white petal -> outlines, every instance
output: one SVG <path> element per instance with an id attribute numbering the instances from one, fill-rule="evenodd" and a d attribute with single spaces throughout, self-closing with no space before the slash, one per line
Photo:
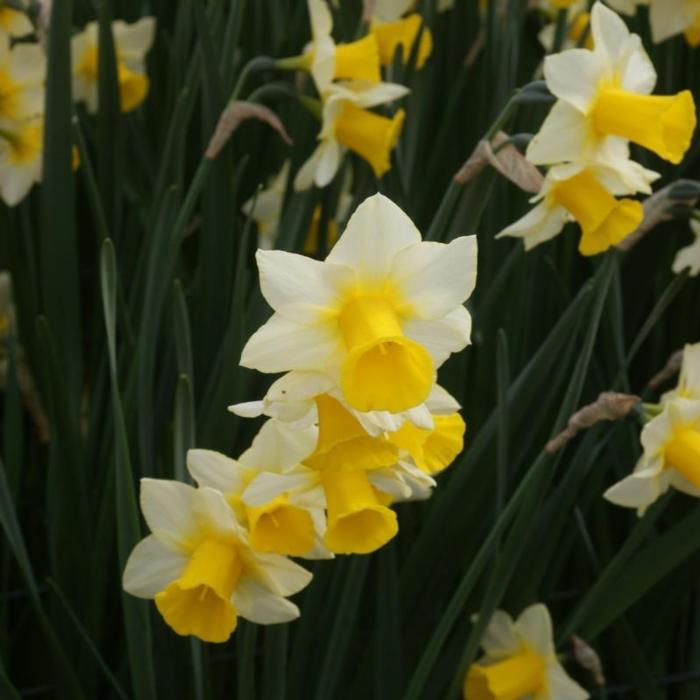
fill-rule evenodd
<path id="1" fill-rule="evenodd" d="M 326 142 L 321 142 L 297 172 L 294 182 L 294 189 L 297 191 L 304 191 L 310 188 L 314 183 L 315 175 L 322 157 L 327 146 Z"/>
<path id="2" fill-rule="evenodd" d="M 636 508 L 642 511 L 657 500 L 665 490 L 661 481 L 659 473 L 651 474 L 647 469 L 635 472 L 611 487 L 603 494 L 605 499 L 619 506 Z"/>
<path id="3" fill-rule="evenodd" d="M 129 556 L 123 575 L 123 588 L 132 595 L 143 598 L 152 598 L 180 576 L 189 558 L 184 554 L 167 548 L 151 534 L 139 542 Z"/>
<path id="4" fill-rule="evenodd" d="M 342 150 L 339 144 L 334 140 L 329 140 L 324 143 L 324 148 L 321 150 L 315 174 L 314 181 L 318 188 L 323 188 L 330 184 L 337 172 L 340 165 Z"/>
<path id="5" fill-rule="evenodd" d="M 551 618 L 546 606 L 542 604 L 535 604 L 524 610 L 518 618 L 515 625 L 517 633 L 521 635 L 523 639 L 530 643 L 539 653 L 546 657 L 553 655 L 555 652 L 553 640 L 553 634 Z"/>
<path id="6" fill-rule="evenodd" d="M 257 624 L 275 624 L 288 622 L 299 617 L 300 613 L 298 607 L 283 597 L 273 594 L 250 578 L 242 578 L 239 583 L 232 597 L 233 604 L 242 618 Z"/>
<path id="7" fill-rule="evenodd" d="M 152 533 L 165 544 L 187 551 L 193 547 L 200 529 L 194 514 L 193 501 L 195 490 L 192 486 L 175 481 L 145 478 L 141 480 L 140 497 L 140 505 L 145 519 Z"/>
<path id="8" fill-rule="evenodd" d="M 686 345 L 684 349 L 682 366 L 679 381 L 679 387 L 683 390 L 684 394 L 694 399 L 700 399 L 700 343 L 690 345 Z M 698 254 L 699 258 L 698 262 L 700 265 L 700 240 L 698 246 L 699 249 Z"/>
<path id="9" fill-rule="evenodd" d="M 656 69 L 644 48 L 640 38 L 634 34 L 627 40 L 626 54 L 622 60 L 623 66 L 621 70 L 620 87 L 626 90 L 643 94 L 650 94 L 656 86 L 657 76 Z"/>
<path id="10" fill-rule="evenodd" d="M 457 400 L 445 389 L 437 383 L 433 388 L 426 402 L 426 405 L 432 415 L 448 415 L 459 411 L 462 407 Z"/>
<path id="11" fill-rule="evenodd" d="M 261 290 L 263 295 L 272 308 L 285 318 L 300 323 L 317 321 L 320 316 L 331 307 L 339 303 L 339 298 L 343 285 L 349 284 L 354 278 L 354 272 L 347 267 L 318 261 L 303 255 L 277 250 L 257 250 L 256 259 L 259 269 Z"/>
<path id="12" fill-rule="evenodd" d="M 295 466 L 312 453 L 318 440 L 318 429 L 314 426 L 303 429 L 288 425 L 282 422 L 271 419 L 265 422 L 254 439 L 251 447 L 240 456 L 239 460 L 243 465 L 269 471 L 283 471 Z"/>
<path id="13" fill-rule="evenodd" d="M 279 496 L 292 493 L 302 493 L 306 491 L 315 490 L 318 484 L 318 478 L 310 470 L 306 472 L 289 474 L 281 474 L 270 472 L 262 472 L 253 479 L 244 492 L 242 498 L 245 503 L 252 507 L 260 507 L 270 502 Z"/>
<path id="14" fill-rule="evenodd" d="M 430 354 L 437 368 L 443 364 L 450 355 L 463 349 L 470 342 L 471 324 L 471 317 L 467 309 L 461 306 L 454 311 L 441 319 L 435 320 L 409 320 L 404 323 L 403 332 L 410 338 L 423 345 Z"/>
<path id="15" fill-rule="evenodd" d="M 359 106 L 365 108 L 370 108 L 400 99 L 410 92 L 408 88 L 402 85 L 391 83 L 366 83 L 354 82 L 349 84 L 354 93 L 353 102 Z"/>
<path id="16" fill-rule="evenodd" d="M 700 497 L 700 487 L 698 487 L 688 480 L 679 472 L 672 468 L 668 470 L 670 485 L 679 491 L 687 495 L 694 497 Z"/>
<path id="17" fill-rule="evenodd" d="M 475 288 L 477 271 L 477 236 L 465 236 L 454 239 L 448 245 L 432 242 L 423 242 L 400 251 L 395 258 L 392 274 L 401 291 L 402 298 L 406 300 L 414 316 L 421 319 L 433 319 L 443 317 L 467 300 Z"/>
<path id="18" fill-rule="evenodd" d="M 254 558 L 254 570 L 247 573 L 260 584 L 276 595 L 289 596 L 294 594 L 305 587 L 312 579 L 311 573 L 288 558 L 277 554 L 265 554 L 255 553 Z"/>
<path id="19" fill-rule="evenodd" d="M 241 417 L 252 418 L 258 417 L 264 414 L 264 401 L 252 401 L 250 402 L 245 402 L 229 406 L 227 410 Z"/>
<path id="20" fill-rule="evenodd" d="M 333 27 L 332 15 L 325 1 L 323 0 L 308 0 L 308 10 L 311 24 L 312 32 L 314 39 L 318 39 L 325 36 L 329 36 Z"/>
<path id="21" fill-rule="evenodd" d="M 200 449 L 190 449 L 187 453 L 187 467 L 190 474 L 200 487 L 209 487 L 220 491 L 224 494 L 236 493 L 242 488 L 242 467 L 238 462 L 223 454 L 215 451 Z"/>
<path id="22" fill-rule="evenodd" d="M 492 616 L 481 640 L 481 645 L 488 656 L 496 658 L 507 656 L 520 646 L 520 641 L 516 634 L 514 623 L 510 615 L 503 611 L 497 610 Z"/>
<path id="23" fill-rule="evenodd" d="M 585 690 L 569 677 L 559 663 L 555 659 L 547 666 L 547 684 L 549 691 L 549 697 L 553 700 L 585 700 L 590 697 L 589 693 Z"/>
<path id="24" fill-rule="evenodd" d="M 688 25 L 687 18 L 685 14 L 685 0 L 656 0 L 651 3 L 650 12 L 650 19 L 653 41 L 657 43 L 661 42 L 684 31 Z"/>
<path id="25" fill-rule="evenodd" d="M 234 512 L 220 491 L 205 487 L 196 490 L 193 497 L 193 510 L 199 524 L 206 533 L 216 533 L 225 537 L 239 537 L 242 528 L 238 523 Z"/>
<path id="26" fill-rule="evenodd" d="M 120 58 L 124 59 L 132 70 L 141 66 L 146 53 L 150 50 L 155 36 L 156 21 L 154 17 L 144 17 L 130 25 L 118 20 L 112 24 L 114 34 L 115 44 L 118 49 Z"/>
<path id="27" fill-rule="evenodd" d="M 600 55 L 586 49 L 572 49 L 546 57 L 544 63 L 544 73 L 548 88 L 557 97 L 565 101 L 582 113 L 586 114 L 595 98 L 601 78 L 605 74 L 606 66 L 604 58 Z"/>
<path id="28" fill-rule="evenodd" d="M 265 397 L 265 401 L 300 401 L 311 400 L 333 388 L 334 383 L 330 376 L 324 373 L 311 371 L 295 371 L 286 374 L 271 385 Z"/>
<path id="29" fill-rule="evenodd" d="M 673 271 L 678 274 L 682 272 L 686 269 L 689 269 L 689 275 L 694 276 L 700 274 L 700 237 L 690 245 L 679 250 L 674 259 L 672 266 Z"/>
<path id="30" fill-rule="evenodd" d="M 561 232 L 568 218 L 568 213 L 563 207 L 550 205 L 547 201 L 542 201 L 523 217 L 509 226 L 498 234 L 496 238 L 505 237 L 513 237 L 522 238 L 525 250 L 530 250 L 536 246 L 553 238 Z"/>
<path id="31" fill-rule="evenodd" d="M 364 200 L 358 207 L 350 219 L 344 232 L 328 256 L 326 261 L 351 267 L 363 278 L 371 280 L 381 280 L 386 278 L 392 269 L 394 258 L 399 251 L 421 241 L 420 233 L 409 218 L 399 207 L 386 197 L 379 193 Z"/>
<path id="32" fill-rule="evenodd" d="M 543 165 L 559 163 L 568 161 L 580 162 L 587 148 L 588 126 L 586 117 L 574 107 L 560 99 L 552 108 L 539 131 L 533 138 L 528 146 L 526 153 L 527 159 L 536 165 Z"/>
<path id="33" fill-rule="evenodd" d="M 591 33 L 596 53 L 600 53 L 604 61 L 610 64 L 617 62 L 626 49 L 630 33 L 625 23 L 620 17 L 601 2 L 596 2 L 591 13 Z"/>
<path id="34" fill-rule="evenodd" d="M 245 367 L 268 373 L 276 373 L 291 370 L 316 370 L 329 367 L 336 363 L 342 351 L 340 336 L 331 328 L 324 325 L 300 325 L 283 318 L 278 314 L 274 314 L 263 326 L 251 336 L 242 352 L 240 364 Z"/>

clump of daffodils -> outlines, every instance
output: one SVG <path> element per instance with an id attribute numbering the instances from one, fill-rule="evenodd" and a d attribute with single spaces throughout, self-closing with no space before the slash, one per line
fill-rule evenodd
<path id="1" fill-rule="evenodd" d="M 553 640 L 552 622 L 547 608 L 541 604 L 535 604 L 523 611 L 515 622 L 504 610 L 495 612 L 488 625 L 481 642 L 485 655 L 469 668 L 464 683 L 464 700 L 524 700 L 531 697 L 540 700 L 585 700 L 590 695 L 568 676 L 558 659 Z"/>
<path id="2" fill-rule="evenodd" d="M 581 227 L 580 251 L 584 256 L 601 253 L 624 239 L 638 227 L 643 218 L 642 205 L 629 196 L 651 193 L 651 183 L 659 176 L 630 159 L 630 143 L 636 144 L 672 163 L 679 163 L 689 148 L 696 124 L 695 103 L 689 90 L 669 96 L 651 95 L 657 80 L 656 72 L 637 35 L 631 34 L 619 16 L 599 2 L 593 6 L 590 19 L 593 48 L 570 49 L 547 57 L 544 64 L 544 74 L 548 88 L 557 99 L 542 127 L 529 144 L 526 157 L 532 164 L 549 167 L 542 190 L 533 200 L 536 205 L 532 211 L 498 235 L 523 238 L 527 250 L 559 234 L 567 221 L 575 220 Z"/>
<path id="3" fill-rule="evenodd" d="M 282 373 L 262 399 L 230 407 L 239 416 L 267 418 L 249 448 L 236 459 L 208 450 L 189 450 L 186 464 L 196 487 L 165 481 L 142 480 L 142 510 L 152 533 L 133 552 L 123 577 L 126 591 L 154 600 L 163 618 L 178 634 L 194 635 L 207 641 L 225 641 L 234 629 L 237 616 L 265 624 L 290 620 L 299 612 L 286 598 L 308 583 L 310 575 L 285 557 L 331 558 L 338 554 L 367 554 L 380 548 L 398 534 L 399 524 L 394 503 L 430 497 L 437 476 L 462 452 L 466 427 L 456 400 L 436 382 L 438 367 L 470 342 L 471 318 L 464 305 L 476 281 L 476 237 L 460 237 L 448 244 L 425 242 L 409 218 L 393 202 L 378 194 L 361 203 L 325 261 L 275 250 L 257 250 L 262 292 L 275 314 L 248 340 L 240 364 L 263 372 Z"/>
<path id="4" fill-rule="evenodd" d="M 408 94 L 408 89 L 400 85 L 382 82 L 382 67 L 390 64 L 399 46 L 406 61 L 415 42 L 419 41 L 416 63 L 420 68 L 428 57 L 432 45 L 429 32 L 423 31 L 418 40 L 422 24 L 420 16 L 414 13 L 402 19 L 403 9 L 395 7 L 396 3 L 374 3 L 369 32 L 362 38 L 346 44 L 337 44 L 332 36 L 333 24 L 332 12 L 324 0 L 308 0 L 312 39 L 302 55 L 276 61 L 278 68 L 306 71 L 311 74 L 318 99 L 306 97 L 306 104 L 311 107 L 321 122 L 317 148 L 298 172 L 294 181 L 295 190 L 304 190 L 314 185 L 321 188 L 328 186 L 338 171 L 345 151 L 352 151 L 368 164 L 378 179 L 391 168 L 391 154 L 397 144 L 405 118 L 404 110 L 393 107 L 388 115 L 385 108 Z M 375 110 L 384 106 L 383 113 Z"/>
<path id="5" fill-rule="evenodd" d="M 655 406 L 644 405 L 647 420 L 641 434 L 642 454 L 633 473 L 608 489 L 604 494 L 606 499 L 620 506 L 635 508 L 641 517 L 647 508 L 672 487 L 691 496 L 700 497 L 700 344 L 687 345 L 684 350 L 679 382 L 676 388 L 663 396 L 660 404 Z"/>

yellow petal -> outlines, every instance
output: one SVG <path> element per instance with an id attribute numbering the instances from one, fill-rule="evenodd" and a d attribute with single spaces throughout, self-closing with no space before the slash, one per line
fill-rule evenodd
<path id="1" fill-rule="evenodd" d="M 584 170 L 573 177 L 558 183 L 553 187 L 550 196 L 571 213 L 581 226 L 582 234 L 579 250 L 583 255 L 593 255 L 604 251 L 622 240 L 638 226 L 643 217 L 643 209 L 640 203 L 630 200 L 619 201 L 603 187 L 590 170 Z"/>
<path id="2" fill-rule="evenodd" d="M 419 14 L 414 13 L 394 22 L 378 23 L 373 25 L 371 30 L 377 41 L 382 65 L 391 65 L 398 46 L 402 46 L 402 53 L 404 64 L 408 61 L 415 41 L 422 24 L 422 19 Z M 416 60 L 416 67 L 421 69 L 432 52 L 433 42 L 431 31 L 426 27 L 422 32 Z"/>
<path id="3" fill-rule="evenodd" d="M 531 650 L 524 648 L 521 652 L 501 661 L 487 665 L 475 664 L 471 666 L 466 678 L 464 688 L 464 695 L 467 700 L 518 700 L 532 695 L 543 689 L 546 683 L 546 667 L 543 657 Z"/>
<path id="4" fill-rule="evenodd" d="M 253 508 L 247 506 L 246 511 L 250 534 L 250 541 L 253 548 L 261 552 L 274 552 L 282 555 L 297 556 L 302 556 L 306 554 L 313 548 L 315 537 L 313 521 L 308 511 L 302 508 L 290 504 L 286 495 L 281 495 L 263 506 Z"/>
<path id="5" fill-rule="evenodd" d="M 231 597 L 241 573 L 241 564 L 235 543 L 206 538 L 194 549 L 181 577 L 155 596 L 156 606 L 166 622 L 179 635 L 193 635 L 207 642 L 225 642 L 236 628 L 237 616 Z"/>
<path id="6" fill-rule="evenodd" d="M 391 168 L 390 155 L 397 142 L 406 113 L 402 110 L 398 110 L 392 119 L 361 108 L 348 101 L 344 104 L 335 124 L 334 131 L 337 141 L 356 153 L 369 163 L 377 177 L 380 177 Z"/>
<path id="7" fill-rule="evenodd" d="M 433 416 L 434 428 L 430 430 L 420 429 L 407 420 L 398 431 L 389 434 L 388 439 L 400 448 L 406 450 L 410 454 L 418 468 L 430 475 L 436 474 L 448 467 L 462 450 L 464 443 L 463 438 L 466 427 L 463 418 L 458 413 L 442 416 Z"/>
<path id="8" fill-rule="evenodd" d="M 335 66 L 334 79 L 349 79 L 376 82 L 381 81 L 381 75 L 379 57 L 379 50 L 376 38 L 372 33 L 359 40 L 346 44 L 337 45 L 335 53 Z"/>
<path id="9" fill-rule="evenodd" d="M 22 86 L 14 80 L 6 68 L 0 66 L 0 117 L 13 120 L 21 118 L 21 96 Z"/>
<path id="10" fill-rule="evenodd" d="M 319 251 L 320 239 L 321 205 L 317 205 L 314 209 L 310 225 L 305 238 L 303 248 L 303 252 L 308 255 L 313 255 Z M 327 250 L 330 250 L 338 239 L 339 233 L 337 223 L 332 220 L 327 223 L 327 239 L 325 242 Z"/>
<path id="11" fill-rule="evenodd" d="M 374 296 L 360 296 L 345 304 L 338 319 L 340 330 L 349 351 L 341 367 L 341 387 L 348 402 L 359 411 L 386 410 L 394 413 L 403 411 L 420 404 L 427 398 L 435 378 L 435 370 L 431 357 L 422 346 L 404 336 L 397 313 L 388 299 L 380 294 Z"/>
<path id="12" fill-rule="evenodd" d="M 149 88 L 149 80 L 147 76 L 130 70 L 123 63 L 119 63 L 118 68 L 118 78 L 121 108 L 121 112 L 128 112 L 139 106 L 146 98 Z"/>
<path id="13" fill-rule="evenodd" d="M 666 444 L 664 453 L 666 464 L 674 468 L 696 487 L 700 488 L 700 432 L 688 427 L 675 431 L 671 440 Z"/>
<path id="14" fill-rule="evenodd" d="M 398 448 L 382 437 L 371 436 L 363 428 L 359 422 L 340 402 L 325 393 L 316 398 L 318 414 L 319 436 L 315 452 L 303 461 L 309 467 L 320 470 L 367 470 L 390 466 L 398 461 Z"/>
<path id="15" fill-rule="evenodd" d="M 392 510 L 381 504 L 377 494 L 369 482 L 366 472 L 360 471 L 349 472 L 329 471 L 323 473 L 322 481 L 327 500 L 328 524 L 324 540 L 325 545 L 330 551 L 341 554 L 367 554 L 380 548 L 395 536 L 398 531 L 397 517 Z"/>
<path id="16" fill-rule="evenodd" d="M 618 89 L 610 88 L 601 91 L 592 109 L 591 116 L 595 128 L 601 133 L 619 136 L 634 142 L 656 153 L 661 157 L 673 163 L 680 163 L 690 145 L 696 123 L 695 103 L 691 92 L 686 90 L 673 96 L 663 96 L 643 95 Z"/>

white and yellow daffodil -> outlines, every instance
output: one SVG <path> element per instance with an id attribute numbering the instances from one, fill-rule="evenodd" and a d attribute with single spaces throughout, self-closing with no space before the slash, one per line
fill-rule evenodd
<path id="1" fill-rule="evenodd" d="M 650 21 L 653 40 L 658 43 L 676 35 L 683 34 L 689 45 L 695 47 L 700 45 L 700 0 L 650 0 Z"/>
<path id="2" fill-rule="evenodd" d="M 157 608 L 167 624 L 179 635 L 192 635 L 209 642 L 225 642 L 234 631 L 239 616 L 262 625 L 286 622 L 299 616 L 299 609 L 285 598 L 307 586 L 312 574 L 283 556 L 255 552 L 251 547 L 245 530 L 238 522 L 232 509 L 219 491 L 209 488 L 197 489 L 179 482 L 149 479 L 141 479 L 141 507 L 151 533 L 137 545 L 129 557 L 123 576 L 123 588 L 132 595 L 154 600 Z"/>
<path id="3" fill-rule="evenodd" d="M 678 274 L 687 269 L 690 276 L 697 276 L 700 272 L 700 221 L 691 218 L 690 225 L 694 238 L 693 242 L 689 245 L 679 250 L 676 255 L 672 267 L 673 271 Z"/>
<path id="4" fill-rule="evenodd" d="M 152 45 L 155 34 L 155 17 L 144 17 L 131 25 L 120 20 L 114 21 L 112 27 L 117 64 L 117 76 L 122 112 L 128 112 L 138 107 L 146 99 L 149 88 L 149 79 L 146 73 L 145 57 Z M 90 22 L 82 32 L 73 37 L 71 46 L 73 79 L 73 98 L 85 102 L 88 110 L 93 113 L 98 110 L 99 35 L 97 22 Z"/>
<path id="5" fill-rule="evenodd" d="M 43 128 L 43 117 L 39 115 L 25 120 L 0 120 L 0 196 L 8 206 L 15 206 L 27 195 L 33 185 L 41 180 L 42 172 Z"/>
<path id="6" fill-rule="evenodd" d="M 332 181 L 338 171 L 343 153 L 346 148 L 356 153 L 370 165 L 376 177 L 384 175 L 391 167 L 391 154 L 398 141 L 405 117 L 405 110 L 399 109 L 392 118 L 372 112 L 371 108 L 394 101 L 406 95 L 410 91 L 402 85 L 387 83 L 352 83 L 333 83 L 325 93 L 322 114 L 322 126 L 318 136 L 319 144 L 311 156 L 302 166 L 296 176 L 294 186 L 297 191 L 306 190 L 314 184 L 319 187 L 325 187 Z"/>
<path id="7" fill-rule="evenodd" d="M 568 676 L 558 659 L 554 645 L 551 619 L 547 608 L 541 604 L 535 604 L 523 611 L 516 621 L 503 611 L 495 612 L 488 625 L 481 643 L 485 653 L 484 657 L 470 667 L 464 682 L 464 700 L 584 700 L 591 696 Z"/>
<path id="8" fill-rule="evenodd" d="M 34 28 L 26 13 L 6 6 L 3 4 L 0 8 L 0 41 L 4 41 L 5 38 L 21 38 L 33 33 Z"/>
<path id="9" fill-rule="evenodd" d="M 427 399 L 435 382 L 437 368 L 452 354 L 469 344 L 471 317 L 463 305 L 475 287 L 477 245 L 475 236 L 457 238 L 448 244 L 421 241 L 421 235 L 405 212 L 379 193 L 365 200 L 355 211 L 339 241 L 323 262 L 281 251 L 257 251 L 263 295 L 276 313 L 250 339 L 242 351 L 241 365 L 270 374 L 292 370 L 317 371 L 330 375 L 341 391 L 345 402 L 358 411 L 384 411 L 398 413 L 420 405 Z"/>
<path id="10" fill-rule="evenodd" d="M 308 70 L 312 75 L 319 93 L 324 94 L 334 79 L 357 80 L 376 83 L 381 80 L 379 49 L 376 38 L 370 34 L 356 41 L 345 44 L 336 44 L 332 36 L 333 23 L 331 12 L 324 0 L 307 0 L 312 32 L 312 40 L 307 47 L 303 56 L 278 61 L 277 66 Z"/>
<path id="11" fill-rule="evenodd" d="M 559 234 L 568 220 L 576 220 L 582 229 L 579 250 L 583 255 L 593 255 L 601 253 L 625 238 L 637 228 L 644 216 L 643 207 L 638 201 L 627 199 L 616 199 L 619 195 L 651 192 L 650 184 L 659 176 L 628 159 L 618 159 L 614 165 L 583 165 L 574 163 L 550 168 L 545 179 L 540 193 L 530 200 L 537 205 L 522 218 L 499 233 L 497 237 L 508 236 L 522 238 L 525 248 L 529 250 Z"/>
<path id="12" fill-rule="evenodd" d="M 656 83 L 656 72 L 637 35 L 631 34 L 620 17 L 598 1 L 591 11 L 591 28 L 594 50 L 572 49 L 547 57 L 543 66 L 548 89 L 558 98 L 541 129 L 528 146 L 527 159 L 539 165 L 567 162 L 608 162 L 616 141 L 635 142 L 674 164 L 681 161 L 690 144 L 696 124 L 695 103 L 689 90 L 670 96 L 650 95 Z"/>
<path id="13" fill-rule="evenodd" d="M 421 69 L 433 51 L 433 39 L 430 30 L 426 27 L 421 31 L 423 20 L 420 14 L 411 11 L 415 5 L 414 0 L 365 0 L 365 15 L 370 21 L 370 30 L 377 40 L 382 65 L 388 66 L 393 62 L 396 51 L 400 47 L 404 64 L 408 61 L 417 38 L 420 32 L 420 41 L 416 56 L 416 67 Z"/>
<path id="14" fill-rule="evenodd" d="M 639 516 L 671 487 L 694 497 L 700 497 L 700 401 L 684 398 L 672 398 L 666 402 L 661 413 L 646 424 L 641 433 L 643 453 L 632 474 L 605 491 L 604 498 L 617 505 L 636 508 Z"/>
<path id="15" fill-rule="evenodd" d="M 44 53 L 38 44 L 21 43 L 10 48 L 9 38 L 0 36 L 0 119 L 19 121 L 41 116 L 44 110 L 44 86 L 46 71 L 46 61 Z"/>
<path id="16" fill-rule="evenodd" d="M 578 0 L 562 6 L 555 6 L 548 0 L 541 0 L 540 5 L 553 20 L 544 26 L 538 35 L 541 45 L 549 52 L 553 50 L 556 32 L 556 17 L 559 9 L 567 9 L 567 29 L 561 49 L 576 48 L 582 41 L 585 48 L 593 49 L 593 42 L 590 30 L 590 14 L 588 10 L 588 4 L 586 0 Z"/>
<path id="17" fill-rule="evenodd" d="M 675 398 L 682 398 L 696 400 L 700 401 L 700 343 L 686 345 L 683 350 L 682 362 L 677 386 L 672 390 L 664 394 L 661 401 L 662 405 Z"/>

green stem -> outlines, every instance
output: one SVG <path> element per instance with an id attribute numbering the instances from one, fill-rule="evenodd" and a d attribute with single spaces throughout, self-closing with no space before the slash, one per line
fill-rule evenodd
<path id="1" fill-rule="evenodd" d="M 568 26 L 568 8 L 560 9 L 557 15 L 554 39 L 551 53 L 559 53 L 561 50 L 567 34 Z"/>

